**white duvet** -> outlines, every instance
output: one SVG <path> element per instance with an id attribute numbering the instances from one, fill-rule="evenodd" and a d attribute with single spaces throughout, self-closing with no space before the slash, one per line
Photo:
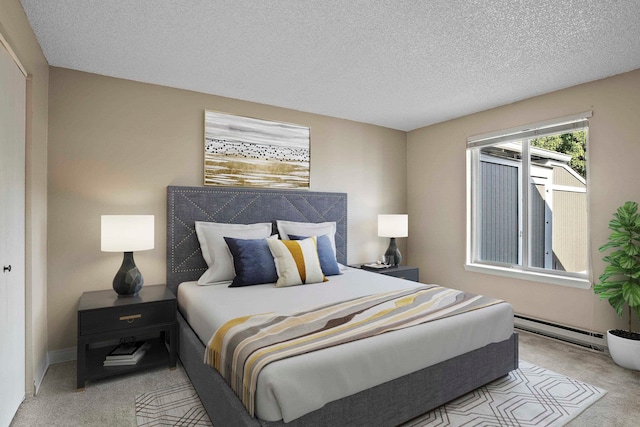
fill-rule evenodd
<path id="1" fill-rule="evenodd" d="M 430 366 L 456 356 L 509 338 L 513 332 L 513 313 L 511 305 L 503 303 L 451 317 L 275 362 L 265 367 L 259 376 L 256 394 L 256 417 L 268 421 L 283 420 L 287 422 L 320 408 L 325 404 Z M 289 313 L 325 304 L 390 290 L 411 288 L 422 285 L 417 283 L 356 269 L 348 269 L 341 275 L 328 277 L 329 282 L 276 289 L 273 284 L 234 288 L 223 285 L 201 286 L 194 282 L 181 283 L 178 290 L 178 304 L 182 314 L 205 345 L 220 326 L 230 319 L 245 315 L 272 312 Z"/>

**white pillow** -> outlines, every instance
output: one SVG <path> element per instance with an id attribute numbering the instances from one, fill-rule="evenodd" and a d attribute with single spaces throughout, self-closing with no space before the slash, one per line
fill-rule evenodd
<path id="1" fill-rule="evenodd" d="M 198 279 L 198 284 L 203 285 L 208 285 L 233 280 L 235 273 L 232 256 L 226 243 L 224 237 L 244 239 L 257 239 L 266 238 L 271 235 L 272 227 L 272 223 L 240 224 L 234 224 L 216 223 L 196 221 L 195 224 L 196 233 L 201 247 L 203 257 L 208 265 L 208 270 Z"/>
<path id="2" fill-rule="evenodd" d="M 267 240 L 269 248 L 274 258 L 278 279 L 276 283 L 276 287 L 285 287 L 306 284 L 317 283 L 327 281 L 322 271 L 318 257 L 316 237 L 312 237 L 302 240 Z"/>
<path id="3" fill-rule="evenodd" d="M 277 220 L 276 223 L 281 240 L 290 240 L 289 235 L 305 237 L 317 236 L 324 235 L 328 236 L 335 256 L 337 254 L 335 240 L 336 226 L 336 222 L 311 223 L 305 222 L 295 222 L 291 221 Z"/>

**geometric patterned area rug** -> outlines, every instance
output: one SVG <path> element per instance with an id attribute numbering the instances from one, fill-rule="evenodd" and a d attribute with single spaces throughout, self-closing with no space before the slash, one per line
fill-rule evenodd
<path id="1" fill-rule="evenodd" d="M 135 405 L 137 425 L 146 427 L 159 426 L 213 426 L 210 421 L 195 390 L 190 382 L 183 383 L 146 393 L 136 396 Z"/>
<path id="2" fill-rule="evenodd" d="M 562 426 L 566 424 L 606 394 L 605 390 L 567 377 L 520 360 L 518 370 L 513 371 L 508 375 L 465 395 L 403 425 L 403 427 L 471 426 Z"/>
<path id="3" fill-rule="evenodd" d="M 481 426 L 562 426 L 576 417 L 588 407 L 606 394 L 604 390 L 519 360 L 519 369 L 485 386 L 475 390 L 428 413 L 402 425 L 402 427 Z M 138 426 L 212 426 L 210 421 L 191 383 L 188 382 L 136 396 L 136 420 Z"/>

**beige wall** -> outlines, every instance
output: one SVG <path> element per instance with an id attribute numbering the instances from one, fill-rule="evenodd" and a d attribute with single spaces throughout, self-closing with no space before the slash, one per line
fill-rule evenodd
<path id="1" fill-rule="evenodd" d="M 120 255 L 99 252 L 99 218 L 100 214 L 149 213 L 156 215 L 156 249 L 135 255 L 148 284 L 165 281 L 165 186 L 170 185 L 202 185 L 203 109 L 210 109 L 235 114 L 306 125 L 311 128 L 311 190 L 344 191 L 349 194 L 349 263 L 375 260 L 384 250 L 388 241 L 376 237 L 376 214 L 408 212 L 410 216 L 410 237 L 399 241 L 408 264 L 420 266 L 422 282 L 434 282 L 510 300 L 518 313 L 603 332 L 611 326 L 623 325 L 606 302 L 599 301 L 591 291 L 465 272 L 465 144 L 467 136 L 591 110 L 589 160 L 589 187 L 593 268 L 596 274 L 604 268 L 597 248 L 607 237 L 606 225 L 614 208 L 626 200 L 640 200 L 640 188 L 635 183 L 636 160 L 640 157 L 640 70 L 405 133 L 384 128 L 253 103 L 51 67 L 49 101 L 49 165 L 43 163 L 47 129 L 41 124 L 47 108 L 36 108 L 34 134 L 38 149 L 31 148 L 31 250 L 36 263 L 30 280 L 39 282 L 37 299 L 47 294 L 48 305 L 38 304 L 38 316 L 48 308 L 49 351 L 75 346 L 75 311 L 81 292 L 108 288 L 121 259 Z M 41 259 L 47 220 L 41 213 L 47 211 L 46 196 L 41 190 L 47 166 L 49 170 L 49 269 L 45 279 L 46 263 Z M 35 328 L 36 341 L 46 343 L 46 330 Z M 46 76 L 34 81 L 41 90 Z"/>
<path id="2" fill-rule="evenodd" d="M 411 217 L 408 244 L 408 263 L 419 266 L 421 280 L 505 299 L 512 303 L 517 313 L 602 332 L 610 328 L 624 325 L 606 301 L 600 301 L 592 291 L 507 278 L 465 271 L 466 207 L 466 137 L 591 110 L 594 116 L 590 119 L 588 157 L 588 187 L 592 265 L 595 281 L 604 268 L 598 248 L 608 238 L 607 224 L 616 208 L 627 200 L 640 201 L 640 186 L 638 180 L 640 153 L 640 69 L 632 72 L 563 90 L 409 132 L 407 137 L 408 179 L 408 212 Z"/>
<path id="3" fill-rule="evenodd" d="M 166 185 L 203 185 L 203 142 L 204 110 L 209 109 L 257 118 L 301 124 L 311 127 L 311 190 L 348 192 L 349 263 L 371 261 L 384 251 L 389 240 L 377 238 L 377 213 L 403 213 L 406 208 L 406 133 L 370 125 L 204 94 L 123 80 L 59 68 L 50 68 L 49 112 L 49 267 L 48 272 L 49 350 L 75 347 L 77 302 L 82 292 L 110 288 L 113 277 L 120 265 L 122 254 L 100 252 L 100 214 L 154 214 L 156 218 L 156 244 L 154 250 L 136 253 L 135 257 L 148 285 L 165 281 Z"/>
<path id="4" fill-rule="evenodd" d="M 18 0 L 0 1 L 0 31 L 3 35 L 30 76 L 27 87 L 26 172 L 26 369 L 26 392 L 31 395 L 34 391 L 34 380 L 39 386 L 47 365 L 47 292 L 46 271 L 47 237 L 47 157 L 48 83 L 49 67 Z"/>

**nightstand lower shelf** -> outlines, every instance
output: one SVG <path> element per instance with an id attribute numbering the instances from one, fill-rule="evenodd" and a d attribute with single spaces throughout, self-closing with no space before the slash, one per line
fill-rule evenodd
<path id="1" fill-rule="evenodd" d="M 130 372 L 139 371 L 169 364 L 169 352 L 164 343 L 160 338 L 145 339 L 151 346 L 137 364 L 133 365 L 104 367 L 103 362 L 108 353 L 113 350 L 114 346 L 110 346 L 86 350 L 87 361 L 87 380 L 94 380 L 101 379 Z"/>

